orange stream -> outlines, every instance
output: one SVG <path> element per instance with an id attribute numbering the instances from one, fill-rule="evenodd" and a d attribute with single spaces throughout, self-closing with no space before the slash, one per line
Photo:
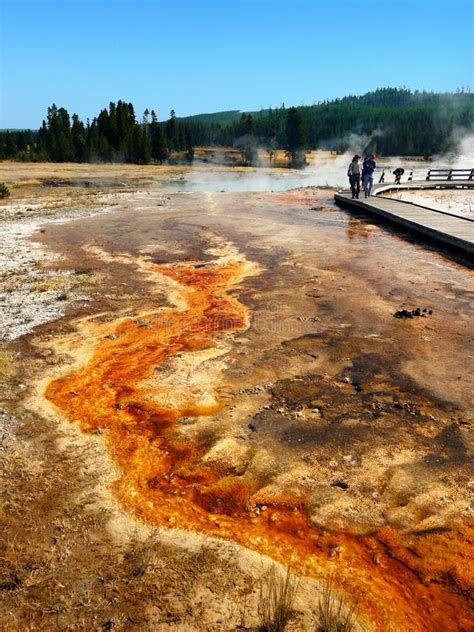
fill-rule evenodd
<path id="1" fill-rule="evenodd" d="M 121 322 L 114 331 L 116 339 L 101 339 L 87 365 L 50 383 L 44 394 L 72 421 L 78 421 L 84 433 L 107 428 L 106 437 L 112 453 L 123 473 L 115 489 L 122 503 L 143 518 L 158 524 L 192 530 L 232 540 L 286 564 L 291 556 L 295 572 L 319 578 L 332 571 L 342 587 L 359 598 L 361 615 L 378 630 L 445 632 L 471 628 L 464 606 L 465 598 L 461 593 L 469 583 L 465 550 L 473 532 L 464 526 L 453 531 L 412 538 L 408 547 L 407 538 L 386 527 L 371 537 L 359 537 L 346 533 L 330 534 L 311 525 L 302 506 L 289 497 L 283 504 L 281 498 L 257 516 L 246 511 L 246 501 L 258 488 L 258 484 L 219 472 L 215 466 L 203 465 L 200 459 L 205 450 L 203 446 L 186 444 L 175 436 L 174 425 L 177 418 L 215 414 L 224 404 L 204 408 L 190 401 L 179 409 L 165 408 L 154 402 L 143 382 L 164 359 L 179 352 L 196 350 L 215 345 L 217 334 L 245 329 L 248 310 L 228 291 L 246 275 L 245 265 L 237 260 L 222 264 L 198 268 L 188 264 L 153 267 L 157 272 L 178 282 L 187 302 L 186 310 L 168 309 L 163 320 L 146 317 L 152 324 L 148 329 L 131 319 Z M 344 550 L 333 557 L 329 554 L 332 548 L 343 544 Z"/>

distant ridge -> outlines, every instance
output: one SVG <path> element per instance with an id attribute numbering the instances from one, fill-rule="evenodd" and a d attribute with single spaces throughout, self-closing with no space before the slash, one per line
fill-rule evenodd
<path id="1" fill-rule="evenodd" d="M 232 110 L 228 111 L 224 111 L 211 113 L 205 113 L 193 115 L 185 117 L 178 117 L 178 121 L 207 124 L 219 124 L 223 125 L 232 123 L 239 119 L 241 112 L 240 110 Z"/>

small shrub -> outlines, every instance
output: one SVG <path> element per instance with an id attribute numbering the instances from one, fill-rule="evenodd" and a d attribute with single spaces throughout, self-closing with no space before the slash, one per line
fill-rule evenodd
<path id="1" fill-rule="evenodd" d="M 325 584 L 324 588 L 320 597 L 318 606 L 319 614 L 319 623 L 314 632 L 353 632 L 355 628 L 357 609 L 358 607 L 356 602 L 345 602 L 342 596 L 335 591 L 331 576 Z"/>
<path id="2" fill-rule="evenodd" d="M 278 572 L 274 563 L 268 570 L 261 582 L 259 599 L 258 612 L 261 620 L 262 628 L 265 632 L 283 632 L 286 628 L 293 614 L 295 600 L 299 586 L 300 580 L 291 573 L 290 565 L 289 564 L 284 575 Z"/>
<path id="3" fill-rule="evenodd" d="M 10 192 L 9 189 L 5 183 L 0 183 L 0 198 L 6 198 L 10 196 Z"/>

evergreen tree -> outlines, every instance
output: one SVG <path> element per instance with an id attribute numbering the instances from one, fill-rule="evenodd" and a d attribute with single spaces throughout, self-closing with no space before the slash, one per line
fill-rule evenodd
<path id="1" fill-rule="evenodd" d="M 86 160 L 89 162 L 93 162 L 99 160 L 99 143 L 97 127 L 96 119 L 93 119 L 91 124 L 89 121 L 87 127 L 86 150 Z"/>
<path id="2" fill-rule="evenodd" d="M 287 112 L 286 129 L 286 149 L 291 159 L 291 164 L 294 166 L 302 166 L 305 162 L 304 149 L 307 142 L 306 133 L 301 113 L 294 107 L 290 107 Z"/>
<path id="3" fill-rule="evenodd" d="M 126 141 L 126 152 L 125 156 L 126 162 L 136 163 L 137 164 L 148 164 L 151 156 L 150 144 L 145 130 L 139 125 L 135 125 L 128 135 Z"/>
<path id="4" fill-rule="evenodd" d="M 48 153 L 52 160 L 56 162 L 64 162 L 74 159 L 74 149 L 72 137 L 70 121 L 68 112 L 63 108 L 58 108 L 54 103 L 48 110 L 47 120 L 46 129 L 47 127 L 46 144 Z"/>
<path id="5" fill-rule="evenodd" d="M 110 144 L 112 148 L 115 153 L 119 150 L 120 146 L 120 142 L 118 129 L 117 112 L 117 105 L 113 102 L 109 102 L 109 110 L 108 125 L 109 129 L 108 138 Z"/>
<path id="6" fill-rule="evenodd" d="M 168 158 L 169 154 L 165 137 L 162 126 L 157 120 L 156 114 L 152 110 L 152 121 L 150 125 L 151 157 L 155 160 L 162 164 L 164 160 Z"/>
<path id="7" fill-rule="evenodd" d="M 73 114 L 72 119 L 72 128 L 71 132 L 74 149 L 74 156 L 75 160 L 79 162 L 83 162 L 85 158 L 86 152 L 86 133 L 84 125 L 77 114 Z"/>
<path id="8" fill-rule="evenodd" d="M 146 129 L 140 129 L 141 136 L 139 150 L 138 160 L 139 164 L 149 164 L 151 157 L 151 146 Z"/>
<path id="9" fill-rule="evenodd" d="M 185 133 L 185 139 L 186 157 L 188 161 L 192 162 L 194 158 L 194 148 L 193 146 L 191 130 L 187 127 L 186 126 Z"/>
<path id="10" fill-rule="evenodd" d="M 176 151 L 179 147 L 178 130 L 177 132 L 176 112 L 172 109 L 170 113 L 170 117 L 166 125 L 166 139 L 169 152 Z"/>

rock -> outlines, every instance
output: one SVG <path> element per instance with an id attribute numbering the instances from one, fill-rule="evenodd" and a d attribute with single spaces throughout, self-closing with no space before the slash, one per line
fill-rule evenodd
<path id="1" fill-rule="evenodd" d="M 425 308 L 422 311 L 419 307 L 412 310 L 402 309 L 397 311 L 392 315 L 396 318 L 401 319 L 411 319 L 414 317 L 426 317 L 426 314 L 431 315 L 433 312 L 433 310 Z"/>
<path id="2" fill-rule="evenodd" d="M 136 320 L 137 321 L 133 321 L 141 328 L 149 328 L 152 326 L 146 321 Z"/>
<path id="3" fill-rule="evenodd" d="M 179 419 L 178 418 L 178 422 L 184 425 L 188 425 L 193 424 L 197 421 L 193 418 L 189 417 L 183 417 Z"/>
<path id="4" fill-rule="evenodd" d="M 332 487 L 337 487 L 345 491 L 349 489 L 349 484 L 346 482 L 342 480 L 338 480 L 331 482 L 331 484 Z"/>

